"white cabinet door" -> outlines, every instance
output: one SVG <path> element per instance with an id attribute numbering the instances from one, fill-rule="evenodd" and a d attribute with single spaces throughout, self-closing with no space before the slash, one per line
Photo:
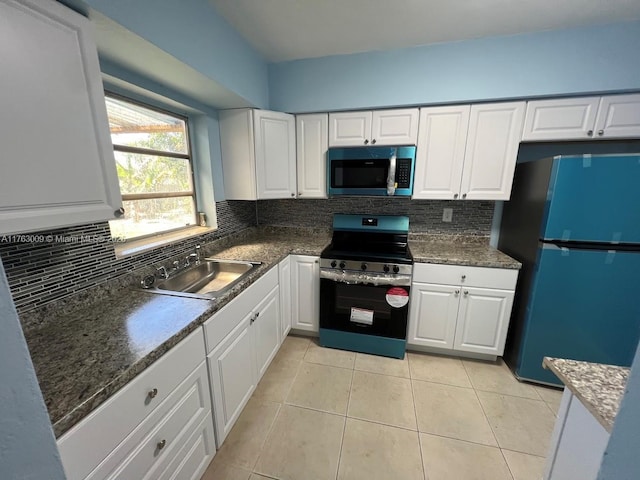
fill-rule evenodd
<path id="1" fill-rule="evenodd" d="M 328 146 L 328 114 L 296 115 L 297 183 L 297 198 L 327 198 L 326 173 L 326 157 Z"/>
<path id="2" fill-rule="evenodd" d="M 510 196 L 518 149 L 521 136 L 525 109 L 525 102 L 504 103 L 471 105 L 469 128 L 466 145 L 463 175 L 461 185 L 461 198 L 469 200 L 508 200 Z"/>
<path id="3" fill-rule="evenodd" d="M 277 285 L 256 308 L 253 313 L 254 317 L 252 328 L 254 330 L 255 342 L 257 382 L 259 381 L 271 362 L 278 350 L 281 342 L 280 307 L 279 289 Z"/>
<path id="4" fill-rule="evenodd" d="M 277 112 L 254 110 L 255 153 L 256 165 L 257 199 L 271 199 L 295 197 L 296 179 L 295 122 L 294 115 Z"/>
<path id="5" fill-rule="evenodd" d="M 320 285 L 319 272 L 319 258 L 314 256 L 291 255 L 291 268 L 292 322 L 292 328 L 306 331 L 315 332 L 319 332 L 319 289 Z"/>
<path id="6" fill-rule="evenodd" d="M 531 101 L 527 103 L 522 140 L 527 141 L 574 140 L 587 140 L 593 137 L 595 121 L 600 97 L 582 97 L 578 98 L 542 100 Z"/>
<path id="7" fill-rule="evenodd" d="M 417 108 L 414 109 L 382 110 L 373 111 L 372 120 L 371 143 L 377 145 L 415 145 L 417 140 L 419 117 L 419 111 Z"/>
<path id="8" fill-rule="evenodd" d="M 413 199 L 455 199 L 459 197 L 470 111 L 470 105 L 460 105 L 458 106 L 424 108 L 420 109 L 420 116 L 418 136 L 417 154 L 414 179 Z"/>
<path id="9" fill-rule="evenodd" d="M 640 138 L 640 94 L 634 94 L 630 95 L 622 95 L 606 96 L 602 97 L 599 108 L 594 131 L 594 136 L 605 138 Z"/>
<path id="10" fill-rule="evenodd" d="M 113 219 L 122 205 L 106 110 L 102 81 L 91 24 L 89 20 L 57 2 L 36 0 L 2 0 L 0 4 L 0 16 L 3 25 L 0 29 L 0 60 L 2 71 L 0 78 L 0 141 L 3 159 L 0 169 L 0 234 L 30 231 Z"/>
<path id="11" fill-rule="evenodd" d="M 514 292 L 501 290 L 466 287 L 462 287 L 461 298 L 455 335 L 454 347 L 456 350 L 494 355 L 498 356 L 502 355 L 509 323 L 514 296 Z"/>
<path id="12" fill-rule="evenodd" d="M 256 167 L 254 141 L 254 130 L 253 111 L 249 109 L 221 110 L 218 115 L 219 119 L 219 125 L 225 196 L 227 200 L 256 200 Z"/>
<path id="13" fill-rule="evenodd" d="M 329 147 L 344 146 L 363 146 L 369 144 L 371 140 L 372 111 L 365 111 L 361 112 L 329 113 Z"/>
<path id="14" fill-rule="evenodd" d="M 220 447 L 255 389 L 257 375 L 255 370 L 256 360 L 251 322 L 253 311 L 208 355 L 211 388 L 213 397 L 214 417 L 216 429 L 216 439 L 218 447 Z"/>
<path id="15" fill-rule="evenodd" d="M 411 290 L 411 301 L 409 319 L 409 344 L 451 349 L 453 349 L 458 311 L 460 288 L 456 286 L 413 283 Z"/>
<path id="16" fill-rule="evenodd" d="M 291 267 L 290 256 L 287 257 L 279 263 L 279 283 L 280 299 L 281 321 L 280 331 L 281 333 L 281 343 L 289 332 L 291 328 L 292 309 L 291 302 Z"/>

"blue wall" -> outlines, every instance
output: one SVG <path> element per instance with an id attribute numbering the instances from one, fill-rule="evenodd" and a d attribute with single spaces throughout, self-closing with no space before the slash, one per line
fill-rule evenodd
<path id="1" fill-rule="evenodd" d="M 610 439 L 601 464 L 598 480 L 637 480 L 640 476 L 640 345 L 636 352 L 631 372 Z"/>
<path id="2" fill-rule="evenodd" d="M 615 25 L 491 38 L 389 51 L 325 57 L 269 65 L 270 108 L 291 113 L 406 105 L 454 103 L 501 99 L 640 89 L 640 57 L 636 51 L 640 41 L 640 21 Z"/>
<path id="3" fill-rule="evenodd" d="M 65 478 L 48 415 L 13 303 L 2 263 L 0 261 L 0 478 L 8 480 L 18 479 L 23 480 L 61 480 Z"/>
<path id="4" fill-rule="evenodd" d="M 221 17 L 207 0 L 64 0 L 66 4 L 77 5 L 81 1 L 213 80 L 244 98 L 258 108 L 268 108 L 268 70 L 266 62 L 246 41 L 242 36 Z"/>

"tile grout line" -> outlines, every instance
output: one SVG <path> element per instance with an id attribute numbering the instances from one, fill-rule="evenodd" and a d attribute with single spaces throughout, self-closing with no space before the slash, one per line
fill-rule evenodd
<path id="1" fill-rule="evenodd" d="M 504 461 L 510 476 L 514 480 L 515 478 L 514 474 L 506 458 L 499 442 L 495 433 L 493 426 L 492 426 L 485 409 L 480 399 L 477 391 L 474 386 L 473 390 L 477 400 L 480 406 L 486 421 L 489 426 L 497 446 Z M 461 362 L 471 384 L 473 385 L 473 383 L 465 365 L 464 362 Z"/>
<path id="2" fill-rule="evenodd" d="M 349 388 L 349 395 L 347 400 L 347 404 L 344 417 L 344 422 L 339 453 L 336 474 L 336 480 L 337 480 L 339 475 L 342 452 L 344 444 L 344 438 L 346 430 L 346 423 L 347 425 L 349 407 L 351 399 L 351 394 L 353 383 L 353 379 L 355 370 L 352 370 L 352 373 Z M 354 367 L 355 365 L 355 358 L 354 360 Z"/>
<path id="3" fill-rule="evenodd" d="M 409 371 L 409 379 L 411 390 L 413 404 L 414 410 L 414 414 L 416 421 L 416 432 L 418 440 L 418 445 L 422 467 L 423 479 L 428 480 L 428 476 L 424 459 L 421 440 L 420 430 L 417 411 L 413 379 L 411 371 L 411 363 L 410 358 L 407 352 L 407 360 Z"/>

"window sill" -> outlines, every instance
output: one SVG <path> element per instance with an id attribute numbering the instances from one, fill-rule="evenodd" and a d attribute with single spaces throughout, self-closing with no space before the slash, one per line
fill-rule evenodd
<path id="1" fill-rule="evenodd" d="M 171 244 L 177 241 L 183 240 L 216 231 L 216 228 L 195 226 L 178 231 L 146 238 L 138 240 L 134 240 L 121 244 L 115 246 L 115 252 L 116 258 L 122 258 L 140 254 L 161 247 Z"/>

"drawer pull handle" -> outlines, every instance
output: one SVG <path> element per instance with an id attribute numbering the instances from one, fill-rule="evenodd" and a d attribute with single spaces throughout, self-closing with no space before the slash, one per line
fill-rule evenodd
<path id="1" fill-rule="evenodd" d="M 466 279 L 466 275 L 462 275 L 461 278 L 463 281 Z"/>
<path id="2" fill-rule="evenodd" d="M 166 445 L 166 439 L 164 439 L 157 443 L 157 448 L 158 450 L 162 450 Z"/>
<path id="3" fill-rule="evenodd" d="M 460 292 L 460 290 L 455 290 L 455 295 L 458 295 Z"/>
<path id="4" fill-rule="evenodd" d="M 469 294 L 469 291 L 464 290 L 466 291 L 463 292 L 465 296 Z"/>
<path id="5" fill-rule="evenodd" d="M 148 392 L 148 398 L 151 399 L 155 398 L 157 396 L 158 392 L 157 388 L 154 388 Z"/>

